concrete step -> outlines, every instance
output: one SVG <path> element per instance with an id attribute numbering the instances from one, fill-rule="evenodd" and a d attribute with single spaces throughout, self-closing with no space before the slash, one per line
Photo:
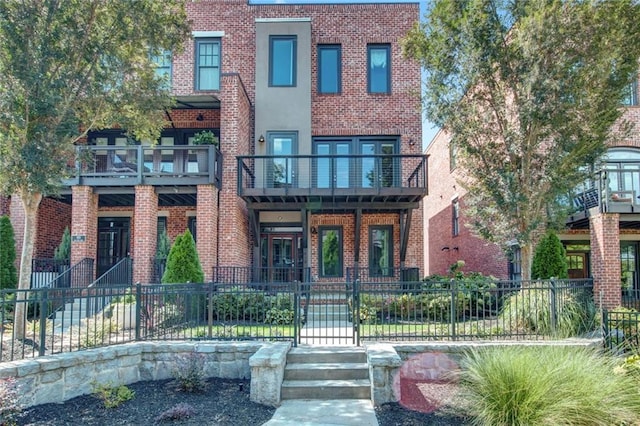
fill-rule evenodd
<path id="1" fill-rule="evenodd" d="M 302 347 L 292 348 L 287 355 L 287 364 L 302 363 L 367 363 L 366 351 L 362 348 L 339 346 L 332 347 L 330 346 L 325 347 L 321 346 L 314 346 L 312 347 Z"/>
<path id="2" fill-rule="evenodd" d="M 296 363 L 294 364 L 289 364 L 285 367 L 284 378 L 286 380 L 354 380 L 358 379 L 369 380 L 369 370 L 366 363 Z"/>
<path id="3" fill-rule="evenodd" d="M 355 380 L 285 380 L 282 385 L 281 392 L 281 397 L 284 400 L 299 399 L 319 399 L 323 400 L 330 399 L 370 399 L 370 384 L 369 380 L 357 379 Z"/>

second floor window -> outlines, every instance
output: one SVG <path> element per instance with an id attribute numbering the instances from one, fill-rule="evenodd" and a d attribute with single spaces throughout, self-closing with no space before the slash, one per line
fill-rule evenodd
<path id="1" fill-rule="evenodd" d="M 390 45 L 368 45 L 368 93 L 390 93 L 390 81 L 391 77 L 390 66 Z"/>
<path id="2" fill-rule="evenodd" d="M 318 93 L 329 94 L 333 94 L 340 93 L 341 89 L 341 49 L 340 45 L 318 45 Z"/>
<path id="3" fill-rule="evenodd" d="M 459 235 L 459 213 L 460 211 L 459 202 L 457 198 L 452 201 L 452 235 L 455 236 Z"/>
<path id="4" fill-rule="evenodd" d="M 637 79 L 630 83 L 627 87 L 624 98 L 623 99 L 622 104 L 628 106 L 634 106 L 638 105 L 638 83 Z"/>
<path id="5" fill-rule="evenodd" d="M 269 86 L 292 87 L 296 86 L 296 36 L 270 36 L 269 67 Z"/>
<path id="6" fill-rule="evenodd" d="M 220 86 L 220 41 L 215 39 L 200 39 L 196 41 L 196 49 L 195 90 L 203 91 L 206 90 L 219 90 Z"/>
<path id="7" fill-rule="evenodd" d="M 155 73 L 158 78 L 166 80 L 166 86 L 170 88 L 171 87 L 172 71 L 172 58 L 171 51 L 163 50 L 157 55 L 152 55 L 151 58 L 152 61 L 155 65 Z"/>

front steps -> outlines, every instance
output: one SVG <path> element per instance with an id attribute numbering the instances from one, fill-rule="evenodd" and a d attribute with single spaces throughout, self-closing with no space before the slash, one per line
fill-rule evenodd
<path id="1" fill-rule="evenodd" d="M 281 391 L 281 400 L 304 399 L 327 400 L 344 399 L 371 399 L 371 386 L 365 348 L 349 347 L 299 347 L 290 349 L 288 354 Z"/>

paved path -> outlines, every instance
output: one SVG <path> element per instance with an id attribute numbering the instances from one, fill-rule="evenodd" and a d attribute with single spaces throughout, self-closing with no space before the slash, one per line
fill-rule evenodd
<path id="1" fill-rule="evenodd" d="M 370 400 L 285 400 L 276 411 L 272 419 L 262 426 L 319 426 L 323 425 L 327 426 L 342 425 L 367 426 L 378 426 L 378 424 L 374 409 Z"/>

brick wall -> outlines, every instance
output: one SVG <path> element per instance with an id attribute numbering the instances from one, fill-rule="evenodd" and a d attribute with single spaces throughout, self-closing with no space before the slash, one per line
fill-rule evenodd
<path id="1" fill-rule="evenodd" d="M 135 262 L 133 272 L 133 282 L 147 283 L 152 281 L 153 275 L 153 258 L 155 257 L 157 238 L 157 223 L 158 197 L 153 186 L 140 185 L 135 187 L 135 195 L 134 228 L 135 232 L 131 231 L 132 239 L 134 246 L 132 252 L 132 256 Z"/>
<path id="2" fill-rule="evenodd" d="M 72 236 L 76 235 L 85 237 L 85 241 L 72 241 L 71 250 L 71 265 L 75 264 L 85 258 L 95 259 L 97 251 L 97 227 L 98 205 L 98 195 L 93 193 L 93 188 L 86 186 L 72 186 L 73 195 L 72 214 L 73 218 L 71 232 Z"/>
<path id="3" fill-rule="evenodd" d="M 591 257 L 591 269 L 594 282 L 594 299 L 597 304 L 602 303 L 602 307 L 607 308 L 613 308 L 621 305 L 621 273 L 620 254 L 619 231 L 620 214 L 598 214 L 590 217 Z"/>
<path id="4" fill-rule="evenodd" d="M 71 231 L 72 206 L 63 202 L 50 198 L 44 198 L 41 203 L 38 213 L 37 228 L 37 237 L 34 249 L 34 258 L 53 258 L 55 249 L 59 246 L 65 228 L 68 227 Z"/>
<path id="5" fill-rule="evenodd" d="M 9 215 L 10 211 L 10 197 L 8 197 L 0 195 L 0 216 L 7 215 Z"/>

